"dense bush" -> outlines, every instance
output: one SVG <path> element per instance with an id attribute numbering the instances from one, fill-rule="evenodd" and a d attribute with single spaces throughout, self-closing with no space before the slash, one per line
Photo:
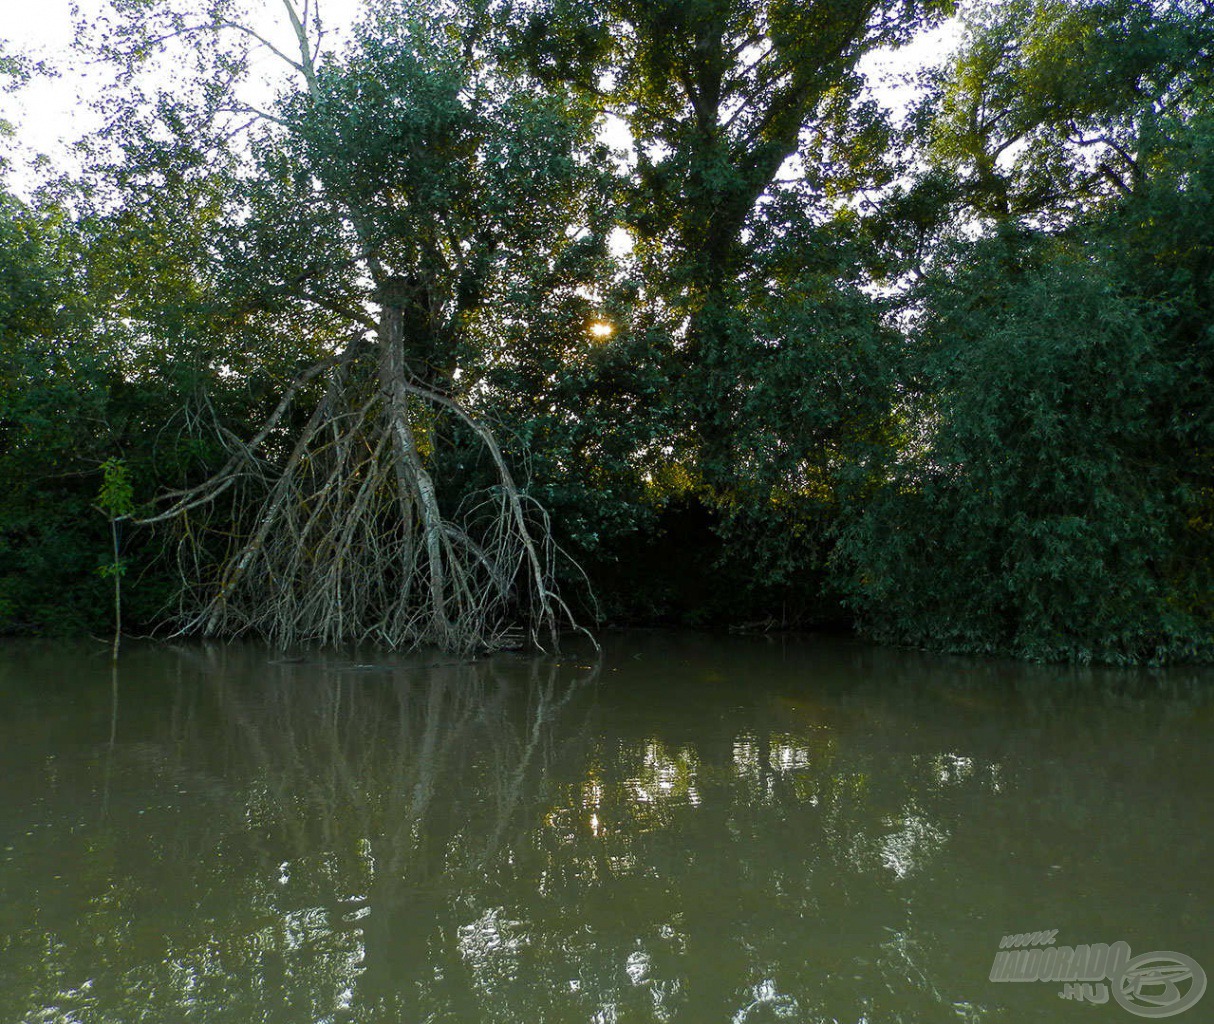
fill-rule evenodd
<path id="1" fill-rule="evenodd" d="M 852 598 L 868 629 L 885 638 L 968 651 L 1011 651 L 1034 658 L 1132 660 L 1208 655 L 1214 637 L 1208 562 L 1195 554 L 1204 545 L 1209 494 L 1194 489 L 1186 429 L 1175 413 L 1194 371 L 1168 344 L 1175 320 L 1167 308 L 1130 290 L 1118 264 L 1096 239 L 1082 244 L 999 237 L 961 250 L 947 279 L 937 282 L 915 340 L 921 347 L 921 373 L 912 402 L 925 434 L 914 449 L 899 451 L 845 533 L 837 558 L 850 567 Z"/>

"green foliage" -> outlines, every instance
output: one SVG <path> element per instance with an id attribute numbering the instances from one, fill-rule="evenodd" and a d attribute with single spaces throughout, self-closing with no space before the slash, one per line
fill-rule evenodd
<path id="1" fill-rule="evenodd" d="M 575 442 L 577 453 L 595 452 L 585 465 L 560 454 L 556 461 L 589 485 L 577 519 L 604 525 L 579 532 L 607 543 L 603 553 L 625 568 L 668 562 L 656 554 L 681 545 L 717 586 L 693 587 L 682 614 L 727 621 L 790 602 L 806 608 L 818 600 L 838 472 L 850 454 L 877 441 L 894 375 L 881 369 L 880 352 L 893 353 L 893 335 L 880 325 L 880 307 L 863 291 L 867 245 L 851 243 L 843 203 L 890 180 L 889 126 L 875 105 L 863 100 L 857 62 L 873 48 L 902 42 L 952 9 L 951 3 L 822 2 L 794 4 L 733 0 L 676 3 L 579 4 L 574 0 L 539 5 L 516 37 L 516 55 L 545 78 L 560 76 L 624 119 L 634 138 L 635 165 L 620 183 L 616 214 L 635 246 L 603 304 L 621 330 L 602 350 L 555 372 L 561 389 L 545 418 L 566 420 L 567 436 L 605 434 L 605 441 Z M 672 607 L 652 594 L 679 591 L 669 578 L 640 580 L 637 608 Z M 603 515 L 621 499 L 646 515 Z"/>
<path id="2" fill-rule="evenodd" d="M 134 512 L 134 491 L 126 465 L 120 458 L 109 458 L 101 466 L 103 477 L 96 504 L 109 519 L 114 520 L 128 517 Z"/>
<path id="3" fill-rule="evenodd" d="M 967 651 L 1009 651 L 1032 658 L 1120 661 L 1210 658 L 1214 653 L 1210 530 L 1210 333 L 1212 261 L 1208 58 L 1214 24 L 1207 6 L 1032 1 L 978 8 L 965 44 L 934 95 L 938 108 L 927 129 L 934 178 L 955 174 L 954 188 L 934 191 L 942 207 L 966 208 L 987 227 L 979 241 L 959 241 L 936 213 L 939 234 L 955 240 L 937 247 L 914 293 L 918 306 L 900 412 L 906 427 L 877 472 L 851 496 L 836 560 L 852 603 L 871 632 L 891 639 Z"/>
<path id="4" fill-rule="evenodd" d="M 852 566 L 851 590 L 870 630 L 889 638 L 958 650 L 1011 651 L 1034 658 L 1123 661 L 1190 655 L 1214 641 L 1214 621 L 1199 613 L 1207 582 L 1195 566 L 1176 563 L 1192 511 L 1178 466 L 1169 457 L 1168 408 L 1182 374 L 1165 349 L 1166 322 L 1159 309 L 1127 294 L 1079 247 L 1001 237 L 963 250 L 948 279 L 937 283 L 924 329 L 920 387 L 911 418 L 926 435 L 908 441 L 845 533 L 838 555 Z"/>
<path id="5" fill-rule="evenodd" d="M 973 6 L 964 44 L 928 94 L 930 155 L 957 175 L 960 192 L 977 213 L 995 219 L 1032 216 L 1039 223 L 1065 223 L 1136 192 L 1150 174 L 1160 145 L 1159 120 L 1187 108 L 1210 88 L 1214 53 L 1214 14 L 1202 3 L 1144 3 L 1139 0 L 1017 0 Z"/>
<path id="6" fill-rule="evenodd" d="M 0 396 L 0 505 L 0 631 L 73 633 L 102 631 L 110 604 L 99 568 L 113 564 L 111 531 L 98 514 L 97 470 L 112 452 L 124 452 L 123 463 L 111 465 L 99 496 L 107 518 L 131 514 L 129 487 L 183 482 L 215 456 L 193 449 L 185 423 L 200 374 L 187 364 L 175 364 L 169 351 L 149 346 L 132 358 L 130 329 L 138 320 L 116 325 L 112 295 L 97 285 L 118 261 L 117 240 L 89 220 L 72 222 L 53 200 L 33 208 L 7 196 L 0 205 Z M 161 538 L 128 530 L 125 563 L 142 579 L 138 594 L 127 610 L 131 622 L 149 626 L 169 596 L 169 580 L 148 566 Z M 141 277 L 128 248 L 127 281 Z M 143 277 L 153 278 L 145 264 Z"/>
<path id="7" fill-rule="evenodd" d="M 243 108 L 230 88 L 250 58 L 233 4 L 147 0 L 98 25 L 94 52 L 120 70 L 82 180 L 48 182 L 33 206 L 0 199 L 0 629 L 96 629 L 105 617 L 97 554 L 110 546 L 95 506 L 113 522 L 134 515 L 134 496 L 196 486 L 230 456 L 224 439 L 251 435 L 303 367 L 341 350 L 382 344 L 378 309 L 396 312 L 411 380 L 458 399 L 494 425 L 516 474 L 552 518 L 557 539 L 591 576 L 610 620 L 710 623 L 835 620 L 841 592 L 863 628 L 894 641 L 1049 659 L 1131 661 L 1210 657 L 1214 650 L 1214 9 L 1201 1 L 1033 0 L 968 5 L 964 42 L 943 68 L 924 75 L 925 100 L 901 126 L 864 93 L 859 60 L 878 47 L 903 43 L 954 9 L 946 0 L 453 3 L 440 12 L 412 0 L 371 3 L 349 49 L 317 54 L 304 83 L 262 113 Z M 418 413 L 419 450 L 452 507 L 496 483 L 477 436 L 455 418 Z M 150 623 L 173 589 L 159 556 L 179 538 L 129 527 L 108 572 L 138 577 L 130 620 Z M 221 559 L 241 511 L 238 486 L 179 529 L 211 527 L 206 555 Z M 177 45 L 187 87 L 160 94 L 139 76 Z M 598 136 L 605 114 L 619 115 L 632 131 L 636 154 L 621 160 Z M 265 441 L 269 464 L 286 457 L 303 413 L 290 412 Z M 29 66 L 0 53 L 0 75 L 25 75 Z M 349 372 L 371 394 L 373 374 L 354 362 Z M 233 144 L 232 110 L 253 118 Z M 622 228 L 633 249 L 612 251 Z"/>

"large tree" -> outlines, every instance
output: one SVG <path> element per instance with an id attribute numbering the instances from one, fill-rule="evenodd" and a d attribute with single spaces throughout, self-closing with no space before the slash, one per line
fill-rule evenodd
<path id="1" fill-rule="evenodd" d="M 781 316 L 782 282 L 754 268 L 764 240 L 795 233 L 803 247 L 806 266 L 831 262 L 832 234 L 811 229 L 831 220 L 857 189 L 879 183 L 885 127 L 874 104 L 864 101 L 860 59 L 875 48 L 903 43 L 953 8 L 947 0 L 816 0 L 808 3 L 777 0 L 712 0 L 645 2 L 622 1 L 601 6 L 616 38 L 608 100 L 632 130 L 637 154 L 636 182 L 626 215 L 655 291 L 674 314 L 685 428 L 694 439 L 700 469 L 712 480 L 730 482 L 746 440 L 737 438 L 742 409 L 770 361 L 780 362 L 807 334 L 798 302 L 790 303 L 790 321 L 771 332 L 772 320 Z M 768 330 L 756 332 L 754 319 L 765 318 Z"/>
<path id="2" fill-rule="evenodd" d="M 949 2 L 698 0 L 689 3 L 553 1 L 521 6 L 514 17 L 516 48 L 537 76 L 581 89 L 630 129 L 634 153 L 620 184 L 619 218 L 633 245 L 619 306 L 622 330 L 612 345 L 632 366 L 631 381 L 618 389 L 652 396 L 620 426 L 634 439 L 634 460 L 648 481 L 648 502 L 666 508 L 666 527 L 691 554 L 670 572 L 681 578 L 706 577 L 688 601 L 716 603 L 711 614 L 735 619 L 801 591 L 799 604 L 816 602 L 840 473 L 846 463 L 865 459 L 888 422 L 897 345 L 870 290 L 875 251 L 861 227 L 860 208 L 894 175 L 890 126 L 878 105 L 866 96 L 860 60 L 875 49 L 905 42 L 953 9 Z"/>
<path id="3" fill-rule="evenodd" d="M 593 145 L 594 112 L 495 62 L 494 22 L 475 5 L 441 12 L 408 2 L 375 4 L 338 55 L 317 49 L 322 27 L 313 10 L 284 0 L 295 48 L 273 50 L 295 77 L 276 103 L 254 109 L 234 87 L 248 66 L 243 43 L 271 47 L 223 0 L 201 10 L 143 5 L 96 44 L 120 69 L 122 92 L 110 115 L 110 223 L 127 215 L 137 236 L 165 227 L 153 243 L 166 253 L 182 252 L 193 294 L 176 329 L 192 342 L 218 335 L 219 352 L 194 345 L 191 357 L 219 362 L 222 374 L 255 370 L 265 345 L 293 348 L 298 369 L 261 422 L 235 427 L 216 416 L 213 433 L 227 450 L 226 462 L 206 479 L 168 495 L 168 506 L 144 521 L 176 523 L 181 532 L 184 595 L 181 624 L 187 629 L 226 634 L 252 629 L 277 641 L 370 639 L 395 645 L 429 643 L 462 650 L 556 630 L 564 608 L 552 585 L 554 556 L 545 516 L 517 483 L 492 431 L 470 411 L 479 368 L 500 342 L 478 326 L 490 306 L 508 317 L 516 282 L 577 244 L 571 230 L 596 175 L 578 156 Z M 135 87 L 141 62 L 182 47 L 196 62 L 191 93 L 146 95 Z M 196 196 L 218 185 L 199 247 L 186 237 L 199 222 Z M 142 342 L 165 335 L 164 305 L 147 303 Z M 461 462 L 488 464 L 489 487 L 470 494 Z M 245 140 L 232 158 L 232 131 Z"/>

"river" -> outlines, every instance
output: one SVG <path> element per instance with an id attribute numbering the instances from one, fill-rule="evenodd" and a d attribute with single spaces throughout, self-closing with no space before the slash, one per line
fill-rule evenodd
<path id="1" fill-rule="evenodd" d="M 0 1022 L 287 1024 L 322 1022 L 838 1022 L 1120 1022 L 1194 1002 L 1202 968 L 1213 971 L 1214 671 L 1057 668 L 934 656 L 835 638 L 714 637 L 684 633 L 610 633 L 599 657 L 583 644 L 555 659 L 506 654 L 462 664 L 440 656 L 349 651 L 278 654 L 256 645 L 127 645 L 115 675 L 101 645 L 6 642 L 0 655 Z M 1018 935 L 1025 949 L 1080 948 L 1179 953 L 1199 967 L 1127 989 L 1126 975 L 1083 986 L 1060 980 L 990 980 L 1002 939 Z M 1214 994 L 1175 1019 L 1214 1021 Z"/>

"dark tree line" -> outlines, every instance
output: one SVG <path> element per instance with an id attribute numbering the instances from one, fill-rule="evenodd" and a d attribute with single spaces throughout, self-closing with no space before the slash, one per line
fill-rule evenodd
<path id="1" fill-rule="evenodd" d="M 5 192 L 0 213 L 0 622 L 7 631 L 102 630 L 110 608 L 103 570 L 122 573 L 128 626 L 299 640 L 435 643 L 460 650 L 546 637 L 570 622 L 676 622 L 738 626 L 851 625 L 892 641 L 1054 659 L 1133 661 L 1208 658 L 1214 636 L 1211 355 L 1214 350 L 1214 5 L 1196 0 L 1034 0 L 966 4 L 958 50 L 918 76 L 918 100 L 904 117 L 887 110 L 865 86 L 863 57 L 910 41 L 956 11 L 947 0 L 372 1 L 348 46 L 329 49 L 314 7 L 282 3 L 296 46 L 274 51 L 291 78 L 274 103 L 251 106 L 240 84 L 267 47 L 236 3 L 154 0 L 82 28 L 80 46 L 113 71 L 81 175 L 49 177 L 27 201 Z M 117 459 L 136 501 L 120 522 L 117 557 L 97 490 Z M 627 125 L 635 151 L 613 153 L 598 129 L 608 115 Z M 3 55 L 0 71 L 17 80 L 30 66 Z M 178 71 L 171 91 L 152 73 L 168 60 Z"/>

